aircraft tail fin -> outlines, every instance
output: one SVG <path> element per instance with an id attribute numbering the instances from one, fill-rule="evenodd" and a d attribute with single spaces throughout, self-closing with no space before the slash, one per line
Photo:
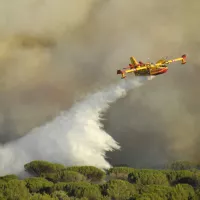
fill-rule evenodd
<path id="1" fill-rule="evenodd" d="M 121 70 L 117 70 L 117 74 L 121 74 L 121 77 L 122 79 L 126 77 L 125 72 Z"/>
<path id="2" fill-rule="evenodd" d="M 139 64 L 135 58 L 134 57 L 130 57 L 131 64 L 134 66 L 137 66 Z"/>
<path id="3" fill-rule="evenodd" d="M 185 64 L 186 62 L 186 58 L 187 58 L 186 54 L 185 54 L 181 56 L 182 58 L 182 64 Z"/>
<path id="4" fill-rule="evenodd" d="M 117 70 L 117 74 L 122 74 L 122 71 L 121 70 Z"/>

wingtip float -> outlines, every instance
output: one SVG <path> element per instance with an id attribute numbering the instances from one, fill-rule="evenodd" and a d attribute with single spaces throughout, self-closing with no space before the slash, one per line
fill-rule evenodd
<path id="1" fill-rule="evenodd" d="M 162 74 L 167 72 L 168 71 L 168 67 L 167 65 L 172 63 L 174 62 L 181 61 L 181 64 L 185 64 L 186 62 L 186 58 L 187 58 L 186 54 L 185 54 L 181 56 L 181 57 L 169 60 L 163 58 L 157 61 L 155 64 L 150 62 L 144 63 L 140 61 L 138 62 L 134 57 L 130 57 L 131 64 L 128 64 L 130 65 L 126 67 L 121 70 L 117 70 L 117 74 L 120 74 L 122 79 L 125 78 L 127 73 L 134 73 L 136 77 L 137 76 L 154 76 Z"/>

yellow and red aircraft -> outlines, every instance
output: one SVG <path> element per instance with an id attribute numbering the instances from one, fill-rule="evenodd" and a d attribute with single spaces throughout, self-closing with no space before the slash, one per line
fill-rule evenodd
<path id="1" fill-rule="evenodd" d="M 162 74 L 167 72 L 168 70 L 167 64 L 169 64 L 177 61 L 181 61 L 181 64 L 185 64 L 186 62 L 186 53 L 179 58 L 168 60 L 164 58 L 163 58 L 159 60 L 154 64 L 155 63 L 144 63 L 140 61 L 138 63 L 137 61 L 134 57 L 130 57 L 131 64 L 129 64 L 129 66 L 124 68 L 121 70 L 117 70 L 117 74 L 121 74 L 121 78 L 125 78 L 127 73 L 134 73 L 136 77 L 137 76 L 153 76 Z"/>

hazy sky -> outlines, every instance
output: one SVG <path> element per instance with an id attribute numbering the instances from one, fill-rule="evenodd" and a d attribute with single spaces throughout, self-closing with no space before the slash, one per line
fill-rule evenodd
<path id="1" fill-rule="evenodd" d="M 129 63 L 129 57 L 133 55 L 146 62 L 149 57 L 153 62 L 163 56 L 176 57 L 185 53 L 189 55 L 187 64 L 183 66 L 176 64 L 172 65 L 167 74 L 159 77 L 141 88 L 131 91 L 127 97 L 114 104 L 106 115 L 106 129 L 122 146 L 122 151 L 112 154 L 113 162 L 125 162 L 136 165 L 153 165 L 163 160 L 183 157 L 198 159 L 198 139 L 199 95 L 198 91 L 199 75 L 197 70 L 199 61 L 199 28 L 196 21 L 200 18 L 198 10 L 200 3 L 176 0 L 163 1 L 155 0 L 144 1 L 132 0 L 123 1 L 117 0 L 87 0 L 79 1 L 59 0 L 55 2 L 52 0 L 40 2 L 36 0 L 28 1 L 20 0 L 15 3 L 7 1 L 2 1 L 0 23 L 0 64 L 1 68 L 0 91 L 0 141 L 5 142 L 25 134 L 31 129 L 56 116 L 61 110 L 70 108 L 75 100 L 79 99 L 89 92 L 105 87 L 121 78 L 116 75 L 116 70 L 125 66 Z"/>

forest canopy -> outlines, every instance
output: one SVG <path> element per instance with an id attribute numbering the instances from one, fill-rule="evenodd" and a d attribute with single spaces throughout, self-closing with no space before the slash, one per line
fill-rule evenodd
<path id="1" fill-rule="evenodd" d="M 23 179 L 14 174 L 10 174 L 0 177 L 0 199 L 5 200 L 85 200 L 163 200 L 196 200 L 200 199 L 200 174 L 199 165 L 197 164 L 185 161 L 178 161 L 167 165 L 161 169 L 137 169 L 126 166 L 115 166 L 107 170 L 102 170 L 92 166 L 66 166 L 56 163 L 52 163 L 40 160 L 36 160 L 24 165 L 24 169 L 31 175 Z"/>

